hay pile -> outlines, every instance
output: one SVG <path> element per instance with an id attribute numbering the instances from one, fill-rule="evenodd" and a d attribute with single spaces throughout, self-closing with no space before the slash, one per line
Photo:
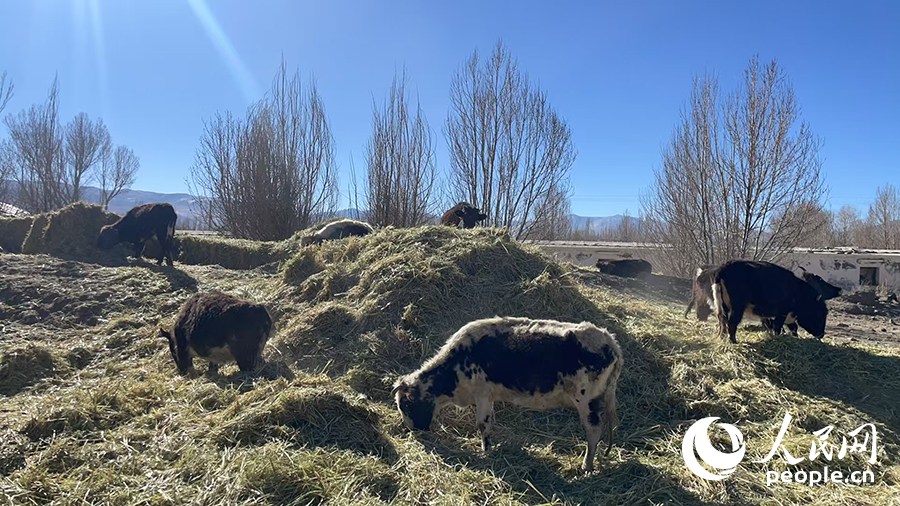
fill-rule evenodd
<path id="1" fill-rule="evenodd" d="M 0 256 L 0 302 L 10 300 L 1 351 L 0 400 L 0 504 L 86 503 L 91 504 L 691 504 L 892 504 L 900 495 L 900 464 L 897 460 L 900 351 L 740 330 L 739 345 L 724 347 L 713 337 L 715 325 L 682 318 L 683 302 L 645 296 L 654 286 L 608 286 L 510 240 L 502 231 L 424 227 L 410 230 L 385 229 L 368 236 L 303 247 L 285 242 L 271 246 L 291 258 L 274 275 L 271 269 L 235 270 L 212 266 L 179 265 L 175 270 L 129 266 L 106 267 L 25 255 Z M 429 432 L 406 431 L 388 394 L 392 380 L 416 367 L 464 322 L 496 314 L 592 321 L 618 334 L 626 360 L 618 392 L 620 423 L 612 453 L 590 477 L 578 472 L 585 441 L 576 415 L 568 410 L 537 412 L 498 404 L 493 451 L 482 453 L 471 409 L 444 409 Z M 166 346 L 154 332 L 194 290 L 218 289 L 267 303 L 279 329 L 266 352 L 267 367 L 260 375 L 244 376 L 231 364 L 218 375 L 177 376 Z M 780 457 L 766 464 L 752 463 L 767 453 L 786 410 L 795 416 L 784 442 L 794 456 L 808 452 L 812 431 L 833 424 L 836 438 L 863 423 L 876 422 L 884 455 L 871 467 L 860 454 L 829 468 L 874 470 L 875 486 L 765 485 L 766 471 L 790 469 Z M 694 420 L 715 415 L 739 427 L 747 443 L 747 456 L 734 475 L 721 482 L 705 482 L 686 470 L 680 452 L 681 438 Z M 68 315 L 32 322 L 19 310 L 30 304 Z M 66 286 L 62 304 L 49 295 Z"/>
<path id="2" fill-rule="evenodd" d="M 22 252 L 28 254 L 47 254 L 67 259 L 93 261 L 99 258 L 121 257 L 122 251 L 102 252 L 95 247 L 96 241 L 102 226 L 114 223 L 118 219 L 117 215 L 105 211 L 99 206 L 76 202 L 54 212 L 41 214 L 35 217 L 21 248 Z"/>
<path id="3" fill-rule="evenodd" d="M 243 270 L 256 268 L 274 262 L 278 262 L 284 258 L 285 252 L 277 242 L 265 242 L 192 235 L 181 235 L 176 237 L 176 247 L 179 262 L 194 265 L 219 265 L 226 268 Z"/>
<path id="4" fill-rule="evenodd" d="M 29 216 L 17 218 L 0 217 L 0 247 L 7 252 L 16 253 L 21 252 L 23 243 L 31 228 L 34 218 Z"/>
<path id="5" fill-rule="evenodd" d="M 499 315 L 511 315 L 579 321 L 593 317 L 596 312 L 568 280 L 564 269 L 534 249 L 511 240 L 504 231 L 497 229 L 460 230 L 436 225 L 410 229 L 385 228 L 363 237 L 355 237 L 303 248 L 287 261 L 282 270 L 286 286 L 284 293 L 295 315 L 287 324 L 277 343 L 295 352 L 301 361 L 310 365 L 310 360 L 340 371 L 362 366 L 378 373 L 393 372 L 410 368 L 436 349 L 452 332 L 471 320 Z"/>

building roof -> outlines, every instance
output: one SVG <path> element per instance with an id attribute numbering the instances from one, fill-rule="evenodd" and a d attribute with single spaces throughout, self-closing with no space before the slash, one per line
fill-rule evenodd
<path id="1" fill-rule="evenodd" d="M 0 202 L 0 216 L 13 217 L 26 217 L 31 214 L 24 210 L 4 202 Z"/>

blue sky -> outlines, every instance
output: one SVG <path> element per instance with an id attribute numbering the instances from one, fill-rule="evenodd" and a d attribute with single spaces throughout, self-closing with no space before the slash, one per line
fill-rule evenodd
<path id="1" fill-rule="evenodd" d="M 364 1 L 122 0 L 4 0 L 0 6 L 0 72 L 6 70 L 17 88 L 7 114 L 43 100 L 55 73 L 60 79 L 62 120 L 82 111 L 106 121 L 115 142 L 129 145 L 143 161 L 135 189 L 182 193 L 205 120 L 219 110 L 241 112 L 264 93 L 281 59 L 317 81 L 330 120 L 341 171 L 341 189 L 347 188 L 351 158 L 362 175 L 373 100 L 383 100 L 395 70 L 405 67 L 436 138 L 438 167 L 448 166 L 442 127 L 447 116 L 450 77 L 475 48 L 487 53 L 500 37 L 528 74 L 546 90 L 554 107 L 571 125 L 578 156 L 572 170 L 574 213 L 583 215 L 638 214 L 640 194 L 646 189 L 697 74 L 715 71 L 723 89 L 735 88 L 749 59 L 757 53 L 764 62 L 776 57 L 791 79 L 806 121 L 824 142 L 822 150 L 831 206 L 855 205 L 864 212 L 878 184 L 900 185 L 900 2 L 890 0 L 851 2 L 807 1 L 649 1 L 615 2 Z"/>

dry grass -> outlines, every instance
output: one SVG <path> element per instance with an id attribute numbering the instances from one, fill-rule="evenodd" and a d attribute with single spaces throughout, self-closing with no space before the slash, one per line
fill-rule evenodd
<path id="1" fill-rule="evenodd" d="M 0 248 L 8 252 L 17 253 L 21 252 L 23 243 L 30 230 L 33 221 L 33 217 L 24 217 L 18 218 L 0 217 Z"/>
<path id="2" fill-rule="evenodd" d="M 602 276 L 561 266 L 497 231 L 425 227 L 410 230 L 384 229 L 372 235 L 302 248 L 293 240 L 265 245 L 224 240 L 207 250 L 204 263 L 250 267 L 256 261 L 219 261 L 216 252 L 234 249 L 234 258 L 287 259 L 279 269 L 236 270 L 206 265 L 176 264 L 176 270 L 142 265 L 104 267 L 39 255 L 0 255 L 0 442 L 0 504 L 523 504 L 897 504 L 900 499 L 900 465 L 897 448 L 900 425 L 900 357 L 896 351 L 778 336 L 741 329 L 738 346 L 722 346 L 713 337 L 713 326 L 683 319 L 683 305 L 652 290 L 623 288 Z M 534 412 L 512 407 L 498 408 L 497 449 L 483 454 L 470 410 L 446 409 L 430 434 L 406 431 L 388 397 L 390 382 L 428 357 L 448 334 L 469 320 L 496 314 L 593 321 L 617 333 L 627 358 L 619 392 L 621 424 L 613 451 L 596 473 L 585 477 L 578 470 L 585 443 L 576 417 L 571 411 Z M 715 415 L 742 428 L 752 460 L 766 453 L 785 411 L 796 417 L 786 443 L 795 455 L 810 443 L 809 432 L 833 423 L 837 436 L 865 422 L 876 422 L 885 451 L 875 467 L 876 485 L 867 487 L 785 485 L 765 486 L 765 471 L 787 467 L 781 459 L 758 465 L 747 460 L 725 482 L 705 482 L 686 471 L 680 456 L 681 437 L 695 419 Z M 279 332 L 267 350 L 267 365 L 259 375 L 244 376 L 232 365 L 219 376 L 178 377 L 165 345 L 153 332 L 195 290 L 217 288 L 267 303 L 276 317 Z M 829 467 L 866 468 L 857 457 Z"/>

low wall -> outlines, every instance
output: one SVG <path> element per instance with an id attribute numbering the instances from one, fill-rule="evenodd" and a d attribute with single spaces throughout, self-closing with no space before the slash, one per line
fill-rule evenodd
<path id="1" fill-rule="evenodd" d="M 801 267 L 807 271 L 818 275 L 827 281 L 848 291 L 854 291 L 860 288 L 862 269 L 866 269 L 865 275 L 874 275 L 877 279 L 875 284 L 900 292 L 900 251 L 840 249 L 828 250 L 819 250 L 797 249 L 785 258 L 780 264 L 799 273 Z M 652 261 L 653 254 L 661 251 L 657 245 L 644 243 L 583 242 L 573 241 L 536 241 L 531 243 L 559 261 L 566 262 L 581 266 L 594 266 L 599 259 L 612 259 L 639 258 Z"/>

